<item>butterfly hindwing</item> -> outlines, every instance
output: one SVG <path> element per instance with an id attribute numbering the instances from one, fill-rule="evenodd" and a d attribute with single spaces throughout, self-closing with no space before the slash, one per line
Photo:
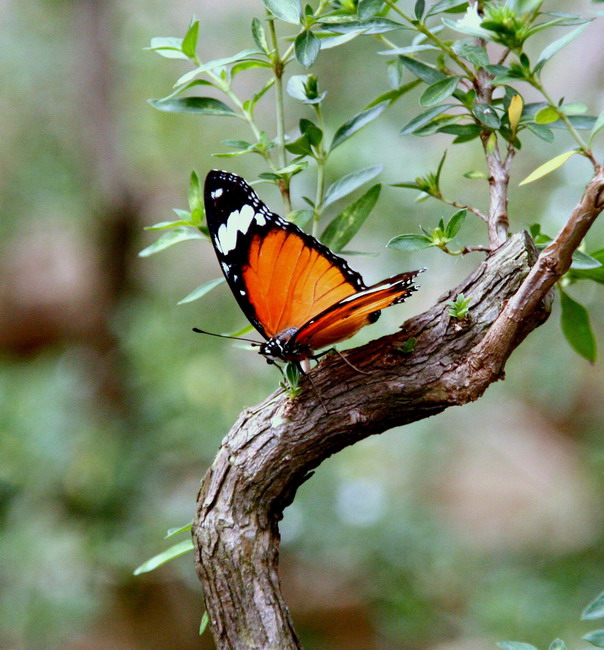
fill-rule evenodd
<path id="1" fill-rule="evenodd" d="M 207 222 L 218 259 L 228 283 L 245 315 L 259 332 L 268 339 L 289 328 L 300 328 L 316 316 L 340 301 L 366 288 L 359 274 L 351 270 L 346 262 L 296 226 L 271 212 L 244 180 L 230 173 L 213 170 L 208 175 L 205 185 L 205 205 Z"/>

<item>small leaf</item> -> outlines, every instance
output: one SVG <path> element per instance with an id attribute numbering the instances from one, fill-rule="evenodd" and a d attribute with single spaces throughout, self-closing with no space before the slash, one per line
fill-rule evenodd
<path id="1" fill-rule="evenodd" d="M 380 95 L 370 102 L 365 108 L 370 108 L 385 101 L 392 104 L 401 97 L 421 83 L 421 80 L 417 79 L 416 80 L 384 93 Z"/>
<path id="2" fill-rule="evenodd" d="M 352 117 L 337 130 L 335 134 L 330 147 L 331 152 L 338 146 L 344 142 L 364 126 L 378 117 L 384 110 L 388 106 L 388 102 L 382 102 L 382 103 L 365 110 Z"/>
<path id="3" fill-rule="evenodd" d="M 296 60 L 303 66 L 307 68 L 311 67 L 315 63 L 320 51 L 320 41 L 316 35 L 310 30 L 305 30 L 296 37 L 294 47 Z"/>
<path id="4" fill-rule="evenodd" d="M 188 303 L 196 300 L 202 297 L 216 287 L 220 285 L 225 282 L 225 278 L 221 277 L 207 282 L 199 286 L 184 298 L 180 300 L 177 304 L 179 305 Z"/>
<path id="5" fill-rule="evenodd" d="M 572 31 L 566 34 L 562 37 L 551 43 L 542 51 L 538 59 L 534 72 L 539 74 L 544 65 L 558 52 L 567 45 L 569 44 L 582 33 L 589 23 L 584 23 Z"/>
<path id="6" fill-rule="evenodd" d="M 600 261 L 589 255 L 580 250 L 575 250 L 572 256 L 572 263 L 571 268 L 577 270 L 588 270 L 598 268 L 600 268 L 602 265 Z"/>
<path id="7" fill-rule="evenodd" d="M 597 354 L 595 338 L 590 323 L 589 315 L 587 309 L 582 305 L 574 300 L 564 291 L 560 289 L 561 299 L 561 327 L 564 335 L 570 345 L 579 355 L 583 357 L 591 363 L 595 362 Z M 604 635 L 604 631 L 600 632 Z M 588 640 L 585 636 L 584 639 Z M 604 642 L 604 636 L 602 638 Z"/>
<path id="8" fill-rule="evenodd" d="M 372 35 L 384 33 L 396 30 L 407 29 L 405 26 L 389 19 L 380 17 L 374 17 L 364 21 L 350 21 L 335 23 L 331 23 L 325 19 L 321 19 L 321 23 L 326 30 L 337 33 L 362 32 L 363 34 Z M 342 20 L 342 16 L 337 16 L 338 20 Z"/>
<path id="9" fill-rule="evenodd" d="M 143 573 L 149 572 L 170 561 L 194 549 L 193 541 L 189 539 L 172 546 L 163 552 L 151 558 L 134 570 L 134 575 L 139 575 Z"/>
<path id="10" fill-rule="evenodd" d="M 187 220 L 179 220 L 175 221 L 168 221 L 160 222 L 151 226 L 144 227 L 144 230 L 152 231 L 159 230 L 164 230 L 172 228 L 179 226 L 192 226 L 191 222 Z"/>
<path id="11" fill-rule="evenodd" d="M 263 5 L 276 17 L 286 22 L 293 24 L 300 24 L 301 8 L 299 0 L 262 0 Z"/>
<path id="12" fill-rule="evenodd" d="M 592 128 L 589 139 L 589 144 L 591 147 L 591 143 L 594 137 L 604 126 L 604 111 L 602 111 L 598 117 Z"/>
<path id="13" fill-rule="evenodd" d="M 431 238 L 425 235 L 413 234 L 403 234 L 392 238 L 388 243 L 386 247 L 408 252 L 416 251 L 425 249 L 434 245 Z"/>
<path id="14" fill-rule="evenodd" d="M 485 47 L 475 45 L 470 39 L 466 40 L 456 41 L 453 45 L 453 50 L 457 54 L 477 67 L 484 67 L 489 64 L 489 58 Z"/>
<path id="15" fill-rule="evenodd" d="M 522 642 L 503 641 L 496 644 L 496 645 L 503 650 L 538 650 L 536 647 L 530 644 Z"/>
<path id="16" fill-rule="evenodd" d="M 383 0 L 360 0 L 358 4 L 357 11 L 358 19 L 364 22 L 368 20 L 377 14 L 381 9 L 383 5 Z"/>
<path id="17" fill-rule="evenodd" d="M 302 210 L 296 210 L 287 215 L 287 220 L 293 223 L 299 227 L 299 228 L 304 229 L 310 222 L 313 216 L 313 210 L 304 209 Z"/>
<path id="18" fill-rule="evenodd" d="M 523 106 L 523 102 L 522 98 L 519 94 L 515 94 L 511 99 L 508 108 L 508 117 L 511 129 L 514 133 L 518 126 L 522 114 Z"/>
<path id="19" fill-rule="evenodd" d="M 554 142 L 554 135 L 550 128 L 546 126 L 531 123 L 527 123 L 526 128 L 538 137 L 543 140 L 549 143 Z"/>
<path id="20" fill-rule="evenodd" d="M 579 152 L 575 150 L 574 150 L 558 155 L 540 166 L 525 178 L 519 185 L 524 185 L 535 181 L 554 171 L 566 163 L 573 155 Z"/>
<path id="21" fill-rule="evenodd" d="M 202 233 L 195 229 L 186 227 L 177 227 L 165 233 L 155 242 L 137 254 L 141 257 L 147 257 L 182 241 L 193 239 L 208 239 Z"/>
<path id="22" fill-rule="evenodd" d="M 169 112 L 194 114 L 217 115 L 222 116 L 237 117 L 237 115 L 232 109 L 222 102 L 216 99 L 208 97 L 187 97 L 168 100 L 162 100 L 152 99 L 148 100 L 149 104 L 160 111 Z"/>
<path id="23" fill-rule="evenodd" d="M 542 109 L 538 111 L 534 118 L 534 122 L 538 124 L 549 124 L 556 121 L 560 119 L 558 112 L 555 107 L 551 106 L 547 106 Z"/>
<path id="24" fill-rule="evenodd" d="M 405 135 L 414 133 L 432 121 L 433 118 L 456 106 L 449 104 L 445 104 L 443 105 L 435 106 L 410 120 L 400 131 L 400 135 Z"/>
<path id="25" fill-rule="evenodd" d="M 203 197 L 200 180 L 195 170 L 191 172 L 188 190 L 188 201 L 189 207 L 192 213 L 196 209 L 203 209 L 204 205 Z"/>
<path id="26" fill-rule="evenodd" d="M 269 54 L 270 50 L 265 32 L 261 22 L 256 16 L 252 21 L 251 29 L 253 38 L 255 43 L 259 49 L 266 54 Z"/>
<path id="27" fill-rule="evenodd" d="M 186 531 L 190 531 L 192 527 L 192 523 L 189 523 L 185 525 L 180 527 L 172 528 L 168 530 L 164 539 L 168 539 Z"/>
<path id="28" fill-rule="evenodd" d="M 558 638 L 553 641 L 550 645 L 548 650 L 568 650 L 566 644 L 562 640 Z"/>
<path id="29" fill-rule="evenodd" d="M 420 105 L 427 107 L 432 107 L 444 100 L 453 94 L 462 76 L 456 76 L 443 79 L 427 87 L 420 97 L 419 101 Z"/>
<path id="30" fill-rule="evenodd" d="M 199 20 L 193 21 L 186 34 L 182 42 L 182 50 L 185 55 L 190 59 L 194 59 L 196 54 L 196 47 L 198 38 L 199 28 Z"/>
<path id="31" fill-rule="evenodd" d="M 604 618 L 604 590 L 591 602 L 587 606 L 583 611 L 581 615 L 581 620 L 594 620 Z"/>
<path id="32" fill-rule="evenodd" d="M 437 2 L 431 7 L 426 16 L 427 17 L 440 13 L 459 6 L 467 4 L 467 0 L 441 0 Z"/>
<path id="33" fill-rule="evenodd" d="M 423 15 L 425 10 L 425 0 L 416 0 L 414 11 L 417 21 L 421 21 Z"/>
<path id="34" fill-rule="evenodd" d="M 157 37 L 152 39 L 149 47 L 144 49 L 153 51 L 166 58 L 187 60 L 188 59 L 187 55 L 182 52 L 182 39 L 173 37 Z"/>
<path id="35" fill-rule="evenodd" d="M 487 104 L 477 103 L 472 107 L 472 112 L 477 119 L 484 125 L 492 129 L 498 129 L 501 125 L 499 117 L 497 113 L 493 107 Z"/>
<path id="36" fill-rule="evenodd" d="M 186 73 L 179 78 L 173 86 L 176 87 L 189 82 L 194 78 L 199 75 L 206 72 L 248 59 L 251 57 L 255 57 L 262 53 L 256 50 L 250 49 L 245 49 L 231 56 L 212 60 Z"/>
<path id="37" fill-rule="evenodd" d="M 202 616 L 199 628 L 199 636 L 203 635 L 208 625 L 209 621 L 209 615 L 207 611 L 207 609 Z"/>
<path id="38" fill-rule="evenodd" d="M 416 76 L 427 84 L 434 84 L 439 81 L 447 79 L 446 75 L 441 72 L 437 69 L 422 62 L 406 56 L 399 56 L 399 60 Z"/>
<path id="39" fill-rule="evenodd" d="M 488 178 L 488 175 L 484 172 L 476 170 L 471 170 L 465 173 L 462 175 L 466 178 L 471 179 L 484 179 Z"/>
<path id="40" fill-rule="evenodd" d="M 327 226 L 321 237 L 321 241 L 335 252 L 339 252 L 353 237 L 358 231 L 376 204 L 380 194 L 381 188 L 381 184 L 376 184 L 358 199 L 346 208 L 336 217 Z"/>
<path id="41" fill-rule="evenodd" d="M 583 636 L 582 639 L 587 641 L 591 644 L 595 646 L 600 648 L 604 648 L 604 629 L 596 630 L 589 633 Z"/>
<path id="42" fill-rule="evenodd" d="M 461 228 L 466 219 L 467 213 L 467 209 L 461 209 L 452 215 L 452 216 L 447 224 L 445 231 L 445 234 L 448 239 L 454 238 Z"/>
<path id="43" fill-rule="evenodd" d="M 376 165 L 355 171 L 342 177 L 329 186 L 326 192 L 322 207 L 324 208 L 356 190 L 366 182 L 376 177 L 383 169 L 383 165 Z"/>

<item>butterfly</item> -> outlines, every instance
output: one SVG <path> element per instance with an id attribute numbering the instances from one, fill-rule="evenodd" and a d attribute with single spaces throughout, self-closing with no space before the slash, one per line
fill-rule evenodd
<path id="1" fill-rule="evenodd" d="M 350 337 L 366 325 L 376 321 L 382 309 L 403 302 L 415 289 L 413 282 L 420 270 L 402 273 L 369 287 L 365 285 L 360 274 L 351 269 L 346 261 L 316 239 L 285 219 L 270 211 L 244 179 L 228 172 L 212 169 L 205 180 L 204 197 L 207 225 L 216 254 L 226 280 L 246 317 L 266 341 L 259 345 L 259 352 L 269 361 L 299 362 L 315 356 L 315 351 L 333 345 Z"/>

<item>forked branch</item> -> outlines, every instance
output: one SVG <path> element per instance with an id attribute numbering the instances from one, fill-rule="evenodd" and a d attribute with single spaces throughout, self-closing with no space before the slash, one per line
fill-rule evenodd
<path id="1" fill-rule="evenodd" d="M 553 284 L 570 268 L 571 256 L 604 206 L 604 172 L 599 168 L 564 228 L 539 258 L 528 233 L 513 235 L 456 288 L 443 295 L 430 310 L 407 321 L 401 331 L 345 353 L 353 364 L 371 372 L 370 376 L 356 372 L 335 355 L 328 355 L 312 373 L 314 382 L 329 410 L 326 414 L 307 380 L 302 395 L 292 402 L 279 390 L 257 407 L 244 411 L 223 442 L 214 462 L 203 479 L 193 531 L 196 548 L 196 567 L 203 586 L 212 632 L 219 648 L 239 649 L 272 648 L 283 650 L 300 647 L 281 592 L 278 572 L 279 522 L 284 508 L 291 503 L 299 486 L 323 460 L 360 439 L 439 413 L 450 406 L 464 404 L 479 398 L 490 384 L 502 377 L 505 362 L 524 338 L 548 318 Z M 461 293 L 473 299 L 467 322 L 450 318 L 445 303 Z M 418 341 L 412 353 L 403 352 L 403 343 L 412 337 Z"/>

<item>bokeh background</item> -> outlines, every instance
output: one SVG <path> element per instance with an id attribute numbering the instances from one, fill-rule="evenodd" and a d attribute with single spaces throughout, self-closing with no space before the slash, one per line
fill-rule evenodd
<path id="1" fill-rule="evenodd" d="M 168 546 L 164 531 L 191 521 L 199 481 L 237 414 L 274 390 L 280 377 L 259 358 L 226 342 L 191 334 L 193 325 L 216 331 L 236 330 L 246 323 L 224 286 L 195 303 L 176 307 L 176 302 L 201 283 L 220 275 L 209 243 L 188 241 L 147 259 L 136 254 L 157 237 L 142 227 L 171 218 L 171 208 L 185 208 L 188 176 L 220 165 L 254 180 L 264 168 L 259 157 L 216 160 L 221 138 L 250 138 L 243 123 L 234 120 L 159 113 L 145 99 L 165 96 L 187 65 L 143 50 L 153 36 L 183 36 L 192 14 L 201 19 L 200 55 L 205 61 L 253 46 L 248 26 L 263 10 L 254 0 L 128 0 L 1 0 L 0 241 L 0 648 L 132 649 L 212 648 L 210 637 L 196 634 L 204 605 L 189 554 L 147 575 L 133 577 L 133 568 Z M 294 619 L 307 649 L 327 650 L 420 649 L 483 650 L 504 639 L 525 640 L 544 648 L 559 635 L 573 648 L 584 647 L 579 637 L 594 627 L 578 621 L 581 609 L 604 587 L 602 364 L 590 365 L 570 350 L 560 333 L 557 306 L 550 320 L 524 343 L 508 364 L 506 381 L 493 385 L 479 402 L 362 442 L 328 460 L 302 488 L 283 519 L 282 576 Z M 355 345 L 396 328 L 405 317 L 426 308 L 477 264 L 480 258 L 453 259 L 433 250 L 409 255 L 383 250 L 390 236 L 434 225 L 453 211 L 433 202 L 415 203 L 413 192 L 384 187 L 378 209 L 351 248 L 381 255 L 350 259 L 370 283 L 407 268 L 426 266 L 421 292 L 355 337 Z M 397 133 L 418 106 L 412 93 L 338 151 L 330 171 L 331 180 L 360 166 L 384 164 L 383 182 L 401 182 L 434 169 L 445 147 L 450 152 L 443 176 L 447 195 L 485 207 L 485 181 L 463 179 L 462 172 L 485 168 L 477 143 L 451 148 L 450 137 L 400 138 Z M 511 214 L 514 229 L 541 220 L 544 232 L 555 233 L 582 191 L 590 169 L 579 157 L 539 183 L 519 188 L 516 183 L 543 161 L 573 145 L 560 131 L 553 146 L 528 135 L 513 172 Z M 328 93 L 325 110 L 331 131 L 388 87 L 381 45 L 369 38 L 323 53 L 315 72 Z M 552 95 L 586 103 L 592 115 L 604 109 L 604 40 L 598 20 L 546 68 L 545 79 Z M 602 347 L 602 288 L 585 284 L 570 289 L 589 309 Z M 581 1 L 548 3 L 550 10 L 594 11 L 599 5 Z M 470 223 L 463 230 L 466 245 L 485 242 L 481 225 Z M 249 74 L 237 88 L 244 97 L 262 84 L 261 75 Z M 287 128 L 310 114 L 288 99 Z M 263 127 L 273 128 L 271 94 L 258 109 Z M 295 207 L 313 182 L 310 175 L 295 182 Z M 589 235 L 588 250 L 604 246 L 602 224 Z M 262 197 L 280 210 L 278 193 L 263 184 Z M 532 46 L 537 54 L 545 42 L 538 36 Z"/>

